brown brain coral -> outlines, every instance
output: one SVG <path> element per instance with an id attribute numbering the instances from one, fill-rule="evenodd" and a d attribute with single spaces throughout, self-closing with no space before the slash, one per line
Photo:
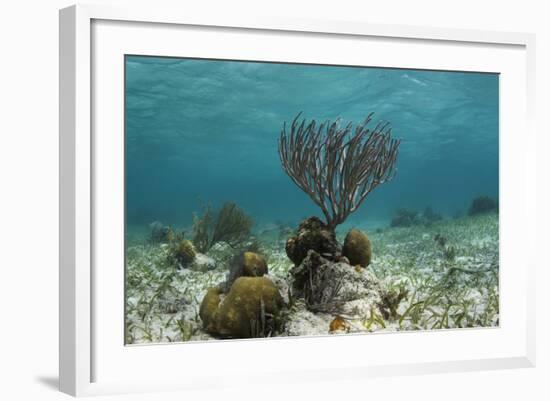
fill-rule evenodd
<path id="1" fill-rule="evenodd" d="M 210 289 L 202 301 L 200 314 L 205 330 L 215 335 L 225 338 L 242 338 L 263 337 L 273 334 L 278 328 L 280 311 L 284 305 L 283 300 L 277 288 L 268 277 L 240 277 L 233 284 L 224 299 L 220 301 L 221 290 L 215 289 Z"/>
<path id="2" fill-rule="evenodd" d="M 259 277 L 264 275 L 268 273 L 268 268 L 267 263 L 264 257 L 256 253 L 247 251 L 242 254 L 242 260 L 243 276 L 254 277 Z"/>

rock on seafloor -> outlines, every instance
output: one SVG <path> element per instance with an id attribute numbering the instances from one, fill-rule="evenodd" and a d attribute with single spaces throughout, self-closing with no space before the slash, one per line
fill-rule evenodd
<path id="1" fill-rule="evenodd" d="M 364 320 L 369 316 L 372 310 L 377 310 L 381 300 L 382 289 L 381 284 L 374 274 L 367 269 L 355 267 L 343 262 L 335 262 L 325 258 L 314 251 L 309 251 L 306 257 L 299 266 L 295 266 L 291 270 L 293 292 L 298 300 L 289 312 L 285 326 L 287 335 L 317 335 L 326 334 L 335 326 L 331 324 L 337 316 L 343 315 L 351 319 Z M 352 326 L 346 322 L 344 326 L 346 331 L 352 330 Z"/>
<path id="2" fill-rule="evenodd" d="M 304 302 L 302 300 L 298 301 L 289 315 L 285 324 L 285 328 L 287 336 L 305 336 L 326 335 L 332 316 L 329 314 L 316 314 L 308 310 Z"/>
<path id="3" fill-rule="evenodd" d="M 379 281 L 375 275 L 367 269 L 358 269 L 344 262 L 334 262 L 323 257 L 314 251 L 309 251 L 307 256 L 299 266 L 293 267 L 290 271 L 294 290 L 298 296 L 307 295 L 302 293 L 303 289 L 311 292 L 318 300 L 332 300 L 340 308 L 342 312 L 349 313 L 354 309 L 359 308 L 358 313 L 366 313 L 365 308 L 380 301 L 381 290 Z"/>
<path id="4" fill-rule="evenodd" d="M 192 270 L 204 272 L 214 270 L 217 266 L 216 262 L 213 258 L 198 252 L 192 262 L 187 267 Z"/>

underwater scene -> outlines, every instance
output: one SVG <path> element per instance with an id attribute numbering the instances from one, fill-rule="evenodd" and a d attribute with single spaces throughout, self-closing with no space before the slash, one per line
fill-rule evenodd
<path id="1" fill-rule="evenodd" d="M 125 342 L 129 344 L 364 333 L 492 327 L 499 326 L 499 74 L 463 72 L 126 55 L 125 64 Z"/>

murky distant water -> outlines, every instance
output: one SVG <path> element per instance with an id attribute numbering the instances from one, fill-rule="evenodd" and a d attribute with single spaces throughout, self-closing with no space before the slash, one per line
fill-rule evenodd
<path id="1" fill-rule="evenodd" d="M 126 160 L 127 222 L 129 226 L 142 226 L 156 220 L 175 226 L 189 226 L 193 212 L 200 212 L 202 206 L 209 202 L 216 207 L 227 201 L 235 202 L 255 219 L 257 226 L 278 222 L 296 225 L 302 217 L 322 214 L 305 194 L 295 186 L 282 170 L 277 151 L 277 140 L 284 121 L 290 122 L 300 110 L 306 118 L 319 120 L 340 118 L 344 121 L 361 122 L 370 111 L 375 112 L 374 123 L 380 119 L 392 122 L 393 135 L 402 139 L 397 165 L 398 171 L 393 181 L 376 188 L 350 220 L 365 226 L 386 225 L 394 210 L 401 207 L 421 210 L 428 206 L 447 216 L 466 211 L 472 198 L 480 194 L 498 198 L 498 74 L 448 72 L 202 60 L 130 56 L 126 62 Z"/>

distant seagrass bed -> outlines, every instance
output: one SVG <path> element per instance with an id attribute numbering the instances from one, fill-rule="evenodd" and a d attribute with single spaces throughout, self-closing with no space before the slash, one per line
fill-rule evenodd
<path id="1" fill-rule="evenodd" d="M 139 56 L 125 56 L 126 281 L 126 344 L 386 332 L 494 327 L 499 326 L 498 74 L 455 72 Z"/>

